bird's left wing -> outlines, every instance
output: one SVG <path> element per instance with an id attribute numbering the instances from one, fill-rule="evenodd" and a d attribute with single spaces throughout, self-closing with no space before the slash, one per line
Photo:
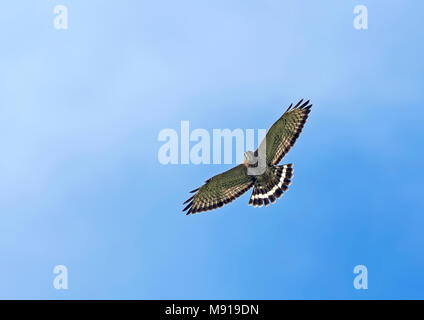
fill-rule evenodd
<path id="1" fill-rule="evenodd" d="M 189 203 L 183 210 L 184 211 L 188 210 L 187 214 L 211 210 L 221 207 L 226 204 L 231 202 L 243 194 L 251 188 L 254 182 L 254 177 L 247 174 L 247 166 L 241 164 L 227 171 L 208 179 L 204 185 L 198 189 L 191 191 L 192 193 L 198 191 L 195 195 L 188 199 L 184 204 Z"/>
<path id="2" fill-rule="evenodd" d="M 256 153 L 260 150 L 266 150 L 266 161 L 268 165 L 277 165 L 287 153 L 294 144 L 299 136 L 302 130 L 310 112 L 311 104 L 309 104 L 309 100 L 303 103 L 303 98 L 293 108 L 291 104 L 284 114 L 274 123 L 268 131 L 265 137 Z"/>

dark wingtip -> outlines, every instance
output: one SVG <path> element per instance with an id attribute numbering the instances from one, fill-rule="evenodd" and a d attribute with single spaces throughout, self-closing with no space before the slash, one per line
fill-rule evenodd
<path id="1" fill-rule="evenodd" d="M 305 107 L 309 104 L 310 100 L 308 100 L 300 106 L 299 109 L 303 109 Z"/>
<path id="2" fill-rule="evenodd" d="M 300 109 L 305 110 L 305 109 L 309 110 L 312 106 L 312 104 L 308 105 L 310 103 L 310 99 L 303 103 L 304 99 L 302 98 L 294 107 L 293 104 L 290 104 L 290 105 L 285 112 L 285 113 L 295 109 Z"/>
<path id="3" fill-rule="evenodd" d="M 182 210 L 183 212 L 190 208 L 191 208 L 191 207 L 193 203 L 194 202 L 191 202 Z"/>
<path id="4" fill-rule="evenodd" d="M 187 203 L 193 199 L 194 197 L 194 195 L 191 197 L 183 203 L 183 205 Z"/>
<path id="5" fill-rule="evenodd" d="M 293 108 L 293 109 L 297 109 L 299 106 L 300 105 L 301 105 L 304 99 L 302 98 Z"/>
<path id="6" fill-rule="evenodd" d="M 287 108 L 285 112 L 288 112 L 293 105 L 292 103 L 291 103 L 288 108 Z"/>
<path id="7" fill-rule="evenodd" d="M 195 189 L 189 192 L 192 193 L 193 193 L 199 190 L 201 188 L 196 188 L 198 189 Z"/>

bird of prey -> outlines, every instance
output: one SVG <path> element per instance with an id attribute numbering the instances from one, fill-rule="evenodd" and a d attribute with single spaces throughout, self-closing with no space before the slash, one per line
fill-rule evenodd
<path id="1" fill-rule="evenodd" d="M 244 163 L 206 180 L 204 185 L 190 192 L 195 194 L 186 201 L 187 206 L 183 210 L 187 215 L 219 208 L 239 197 L 253 187 L 253 191 L 248 204 L 257 207 L 273 203 L 287 190 L 293 176 L 293 167 L 291 163 L 279 165 L 280 162 L 294 144 L 299 136 L 308 117 L 312 104 L 302 99 L 295 106 L 291 104 L 285 112 L 271 127 L 255 152 L 249 151 L 244 153 L 245 158 Z"/>

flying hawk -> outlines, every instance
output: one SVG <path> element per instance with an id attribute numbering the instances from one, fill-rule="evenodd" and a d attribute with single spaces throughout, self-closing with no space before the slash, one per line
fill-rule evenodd
<path id="1" fill-rule="evenodd" d="M 256 152 L 248 151 L 244 153 L 245 158 L 244 163 L 207 180 L 203 186 L 192 191 L 194 195 L 183 203 L 188 204 L 182 211 L 187 211 L 187 215 L 219 208 L 226 204 L 231 202 L 246 192 L 253 186 L 253 191 L 249 201 L 249 205 L 258 206 L 267 205 L 274 202 L 287 190 L 293 176 L 292 164 L 278 165 L 294 144 L 299 136 L 308 117 L 312 104 L 309 104 L 309 100 L 303 103 L 303 98 L 294 107 L 290 105 L 283 115 L 272 125 Z"/>

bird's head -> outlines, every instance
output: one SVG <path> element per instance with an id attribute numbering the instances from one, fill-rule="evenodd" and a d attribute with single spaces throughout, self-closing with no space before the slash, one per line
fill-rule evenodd
<path id="1" fill-rule="evenodd" d="M 248 151 L 244 153 L 245 161 L 244 159 L 244 164 L 247 166 L 251 166 L 257 163 L 257 158 L 254 153 L 253 151 Z"/>

